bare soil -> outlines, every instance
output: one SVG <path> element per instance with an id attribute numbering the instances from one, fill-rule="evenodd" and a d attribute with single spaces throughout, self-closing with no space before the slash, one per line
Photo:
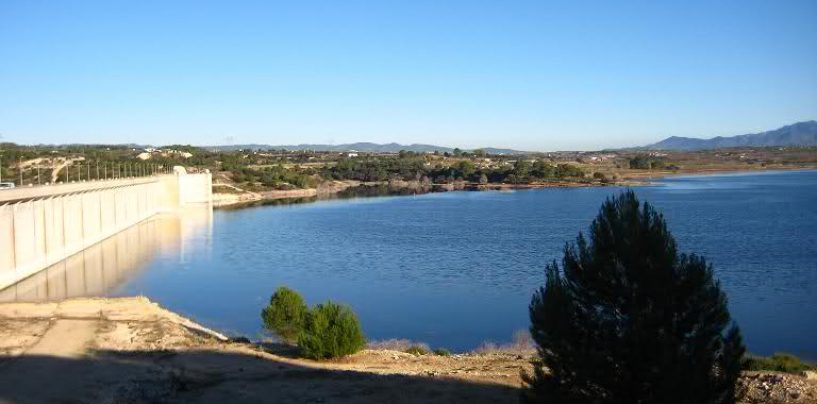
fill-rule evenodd
<path id="1" fill-rule="evenodd" d="M 137 402 L 453 402 L 481 403 L 517 401 L 520 371 L 529 367 L 528 358 L 512 354 L 438 356 L 434 355 L 413 355 L 397 351 L 367 350 L 341 360 L 317 362 L 294 357 L 291 347 L 236 342 L 164 309 L 144 298 L 71 299 L 60 303 L 12 303 L 0 305 L 0 402 L 85 402 L 104 403 Z"/>
<path id="2" fill-rule="evenodd" d="M 158 306 L 144 297 L 75 299 L 56 303 L 0 303 L 0 402 L 130 403 L 151 402 L 201 402 L 205 403 L 278 402 L 382 402 L 399 403 L 416 402 L 475 403 L 518 402 L 521 372 L 530 370 L 530 353 L 494 351 L 446 356 L 410 354 L 386 349 L 368 350 L 334 361 L 313 361 L 296 358 L 292 348 L 273 344 L 257 344 L 236 341 Z M 776 376 L 770 373 L 749 373 L 742 380 L 742 386 L 750 393 L 745 403 L 817 403 L 817 382 L 795 375 Z"/>

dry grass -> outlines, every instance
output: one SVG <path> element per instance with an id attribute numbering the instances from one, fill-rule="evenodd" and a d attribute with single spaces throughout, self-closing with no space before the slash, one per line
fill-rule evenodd
<path id="1" fill-rule="evenodd" d="M 373 350 L 388 350 L 404 352 L 412 348 L 420 348 L 426 351 L 432 351 L 427 343 L 412 341 L 408 339 L 386 339 L 388 340 L 371 341 L 367 344 L 367 348 Z"/>
<path id="2" fill-rule="evenodd" d="M 535 345 L 527 330 L 517 330 L 513 336 L 512 342 L 507 344 L 499 344 L 489 341 L 484 342 L 474 350 L 474 353 L 481 354 L 495 354 L 500 353 L 504 354 L 531 355 L 535 350 Z"/>

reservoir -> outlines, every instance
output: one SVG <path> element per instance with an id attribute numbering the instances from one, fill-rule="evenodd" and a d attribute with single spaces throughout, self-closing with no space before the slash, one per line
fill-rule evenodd
<path id="1" fill-rule="evenodd" d="M 161 216 L 141 223 L 1 292 L 0 301 L 60 300 L 66 297 L 144 295 L 171 309 L 217 329 L 254 338 L 263 337 L 259 313 L 276 287 L 284 284 L 301 292 L 310 304 L 330 299 L 351 305 L 358 314 L 369 340 L 405 338 L 458 351 L 473 349 L 485 342 L 507 343 L 515 332 L 528 327 L 527 307 L 534 290 L 543 284 L 545 264 L 561 259 L 563 244 L 587 229 L 605 198 L 622 190 L 614 187 L 590 188 L 554 188 L 508 192 L 456 192 L 394 197 L 361 198 L 230 210 L 193 210 L 180 216 Z M 649 202 L 664 214 L 682 252 L 693 252 L 707 257 L 727 293 L 732 315 L 741 327 L 749 350 L 762 355 L 783 350 L 817 360 L 817 171 L 790 171 L 677 177 L 659 180 L 655 185 L 634 188 L 641 200 Z"/>

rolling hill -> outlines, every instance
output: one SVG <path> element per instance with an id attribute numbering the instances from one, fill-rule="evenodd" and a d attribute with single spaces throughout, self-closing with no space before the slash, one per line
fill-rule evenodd
<path id="1" fill-rule="evenodd" d="M 244 150 L 301 150 L 324 151 L 335 151 L 340 152 L 349 151 L 370 152 L 395 153 L 402 150 L 423 153 L 437 151 L 441 153 L 446 152 L 452 152 L 455 148 L 424 144 L 417 144 L 403 145 L 396 143 L 381 144 L 366 142 L 357 142 L 359 143 L 340 144 L 336 145 L 320 144 L 279 145 L 257 144 L 223 145 L 206 147 L 207 149 L 224 151 L 241 149 Z M 481 148 L 489 154 L 518 154 L 523 152 L 510 149 L 498 148 L 489 148 Z"/>
<path id="2" fill-rule="evenodd" d="M 729 137 L 716 137 L 708 139 L 673 136 L 645 147 L 646 149 L 667 150 L 692 150 L 746 147 L 791 146 L 817 146 L 817 121 L 811 120 L 788 125 L 777 129 L 758 133 L 741 135 Z"/>

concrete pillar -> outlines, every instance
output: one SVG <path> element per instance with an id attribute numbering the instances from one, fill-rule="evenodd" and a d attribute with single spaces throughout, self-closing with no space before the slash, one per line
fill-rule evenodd
<path id="1" fill-rule="evenodd" d="M 5 285 L 15 280 L 15 239 L 14 224 L 13 205 L 0 205 L 0 284 Z"/>

